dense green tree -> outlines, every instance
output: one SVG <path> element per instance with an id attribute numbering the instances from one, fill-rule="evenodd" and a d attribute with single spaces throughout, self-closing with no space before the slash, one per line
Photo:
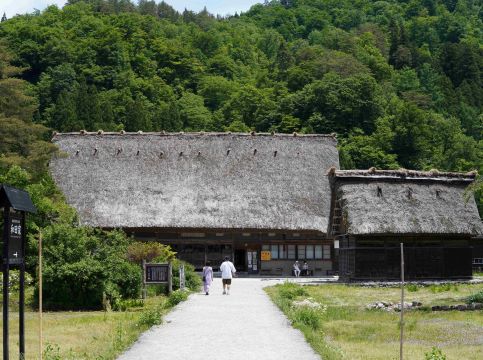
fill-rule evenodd
<path id="1" fill-rule="evenodd" d="M 76 115 L 76 107 L 75 100 L 71 93 L 65 90 L 62 90 L 58 97 L 56 102 L 50 114 L 49 113 L 51 121 L 49 125 L 60 131 L 67 132 L 74 131 L 85 128 L 85 124 L 79 121 Z"/>
<path id="2" fill-rule="evenodd" d="M 483 27 L 479 3 L 471 0 L 404 0 L 386 1 L 316 0 L 270 1 L 255 5 L 244 14 L 230 17 L 214 17 L 205 9 L 197 13 L 188 9 L 181 14 L 164 2 L 144 0 L 137 3 L 127 0 L 71 0 L 62 10 L 52 5 L 39 14 L 17 16 L 0 23 L 0 39 L 10 51 L 0 51 L 0 118 L 4 138 L 15 139 L 14 128 L 30 139 L 48 140 L 43 125 L 59 131 L 98 130 L 176 131 L 187 130 L 228 131 L 335 132 L 339 134 L 342 165 L 348 167 L 399 167 L 454 170 L 482 169 L 483 93 L 481 74 L 483 59 Z M 33 153 L 42 164 L 42 147 L 21 146 L 14 140 L 2 145 L 1 163 L 27 166 Z"/>
<path id="3" fill-rule="evenodd" d="M 210 112 L 204 105 L 204 101 L 202 97 L 189 92 L 182 95 L 178 102 L 179 109 L 180 113 L 180 120 L 182 121 L 183 127 L 189 131 L 202 131 L 211 130 L 212 126 L 212 116 Z"/>
<path id="4" fill-rule="evenodd" d="M 85 79 L 81 79 L 77 91 L 75 102 L 75 112 L 78 124 L 84 124 L 84 128 L 91 130 L 99 126 L 102 122 L 101 115 L 101 111 L 96 87 L 86 85 Z"/>
<path id="5" fill-rule="evenodd" d="M 152 0 L 139 0 L 137 9 L 140 14 L 145 15 L 157 16 L 158 14 L 158 8 L 156 2 Z"/>
<path id="6" fill-rule="evenodd" d="M 152 114 L 149 110 L 149 103 L 144 96 L 140 94 L 136 94 L 134 98 L 127 104 L 126 109 L 126 115 L 124 121 L 125 131 L 152 131 L 152 119 L 151 114 Z"/>
<path id="7" fill-rule="evenodd" d="M 221 76 L 204 76 L 200 81 L 198 85 L 198 90 L 199 94 L 203 97 L 206 105 L 209 109 L 214 110 L 218 109 L 229 99 L 236 88 L 236 83 L 233 82 Z"/>
<path id="8" fill-rule="evenodd" d="M 176 21 L 180 16 L 178 12 L 171 6 L 162 0 L 158 5 L 157 13 L 159 18 L 166 19 L 173 21 Z"/>
<path id="9" fill-rule="evenodd" d="M 46 227 L 43 232 L 44 238 L 43 254 L 45 261 L 43 276 L 43 296 L 44 306 L 48 309 L 101 309 L 104 295 L 112 302 L 119 298 L 133 298 L 139 295 L 141 279 L 141 269 L 127 260 L 127 251 L 130 241 L 125 234 L 119 231 L 107 232 L 81 227 L 74 227 L 64 224 L 57 224 Z"/>
<path id="10" fill-rule="evenodd" d="M 47 128 L 40 124 L 33 124 L 31 120 L 36 108 L 35 98 L 30 93 L 28 83 L 12 76 L 21 74 L 22 69 L 12 65 L 13 57 L 0 43 L 0 159 L 0 173 L 6 171 L 12 166 L 21 166 L 31 171 L 37 180 L 45 171 L 45 165 L 56 148 L 47 141 Z"/>
<path id="11" fill-rule="evenodd" d="M 333 73 L 328 73 L 323 78 L 308 85 L 301 91 L 294 95 L 293 100 L 295 108 L 294 115 L 302 119 L 307 120 L 314 131 L 320 133 L 328 133 L 335 131 L 345 135 L 351 128 L 359 127 L 365 131 L 371 131 L 374 127 L 374 121 L 380 114 L 382 110 L 378 98 L 378 88 L 375 80 L 370 75 L 357 75 L 345 78 Z M 311 115 L 320 114 L 316 117 Z"/>
<path id="12" fill-rule="evenodd" d="M 449 43 L 442 48 L 441 59 L 442 68 L 444 72 L 451 80 L 456 88 L 458 86 L 464 81 L 475 82 L 481 85 L 481 73 L 483 50 L 464 43 L 453 44 Z M 480 87 L 480 92 L 483 91 Z"/>
<path id="13" fill-rule="evenodd" d="M 413 104 L 393 99 L 390 111 L 392 116 L 391 128 L 395 135 L 393 142 L 393 148 L 398 157 L 399 164 L 404 168 L 413 169 L 423 168 L 427 165 L 431 150 L 425 140 L 429 139 L 431 131 L 430 124 L 426 115 L 423 111 L 419 109 Z"/>

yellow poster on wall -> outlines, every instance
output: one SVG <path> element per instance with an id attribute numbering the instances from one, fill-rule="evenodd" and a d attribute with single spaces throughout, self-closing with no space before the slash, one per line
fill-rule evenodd
<path id="1" fill-rule="evenodd" d="M 264 261 L 270 261 L 271 259 L 271 252 L 269 251 L 261 251 L 261 260 Z"/>

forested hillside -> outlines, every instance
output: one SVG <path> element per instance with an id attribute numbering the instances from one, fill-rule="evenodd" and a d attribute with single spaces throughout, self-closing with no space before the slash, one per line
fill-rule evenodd
<path id="1" fill-rule="evenodd" d="M 166 3 L 141 0 L 138 5 L 126 0 L 71 0 L 62 10 L 53 6 L 40 13 L 14 17 L 0 23 L 0 87 L 0 132 L 13 140 L 0 143 L 0 166 L 21 165 L 38 177 L 40 169 L 38 163 L 51 149 L 41 141 L 45 128 L 61 131 L 97 130 L 158 131 L 264 131 L 338 134 L 342 168 L 399 168 L 465 171 L 474 169 L 483 170 L 483 96 L 482 77 L 483 63 L 482 4 L 476 0 L 284 0 L 255 5 L 247 13 L 224 18 L 213 16 L 206 11 L 178 13 Z M 4 104 L 13 102 L 7 91 L 21 91 L 15 113 L 5 111 Z M 15 129 L 27 132 L 29 136 L 15 139 Z"/>

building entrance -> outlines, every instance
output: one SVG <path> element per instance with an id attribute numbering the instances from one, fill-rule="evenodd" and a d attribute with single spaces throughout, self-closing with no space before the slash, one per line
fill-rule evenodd
<path id="1" fill-rule="evenodd" d="M 238 272 L 246 272 L 250 274 L 254 274 L 258 273 L 260 269 L 259 258 L 259 251 L 255 249 L 234 249 L 234 265 Z"/>
<path id="2" fill-rule="evenodd" d="M 238 273 L 239 272 L 246 272 L 247 270 L 247 266 L 246 268 L 247 262 L 246 263 L 247 254 L 246 256 L 247 251 L 244 249 L 235 249 L 234 252 L 234 265 Z"/>
<path id="3" fill-rule="evenodd" d="M 258 261 L 259 261 L 258 251 L 256 250 L 247 250 L 246 255 L 247 253 L 247 269 L 249 273 L 258 273 L 259 271 L 259 265 Z"/>

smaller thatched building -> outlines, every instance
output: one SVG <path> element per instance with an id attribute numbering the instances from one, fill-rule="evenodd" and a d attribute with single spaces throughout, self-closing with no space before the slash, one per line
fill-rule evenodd
<path id="1" fill-rule="evenodd" d="M 470 278 L 472 274 L 472 255 L 471 238 L 483 233 L 483 226 L 473 197 L 465 195 L 465 189 L 476 178 L 474 173 L 461 174 L 457 173 L 422 172 L 403 170 L 394 171 L 380 170 L 339 170 L 331 169 L 328 174 L 332 190 L 330 221 L 328 233 L 339 245 L 339 273 L 341 280 L 396 279 L 400 277 L 400 242 L 404 243 L 405 251 L 405 271 L 407 279 L 444 278 Z"/>

